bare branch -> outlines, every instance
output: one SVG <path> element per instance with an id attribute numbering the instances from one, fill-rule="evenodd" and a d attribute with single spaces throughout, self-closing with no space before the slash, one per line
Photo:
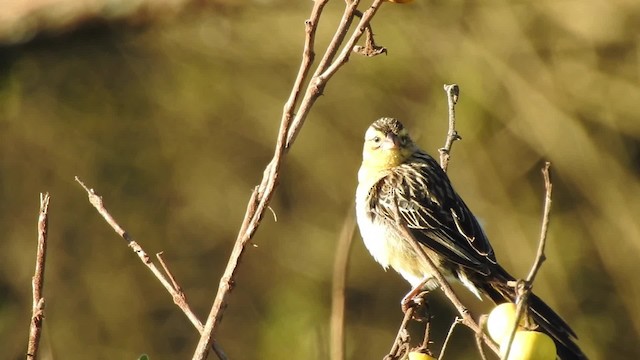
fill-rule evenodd
<path id="1" fill-rule="evenodd" d="M 442 360 L 448 344 L 451 337 L 455 328 L 458 324 L 460 324 L 462 319 L 460 317 L 456 317 L 449 330 L 442 346 L 438 360 Z"/>
<path id="2" fill-rule="evenodd" d="M 406 329 L 408 322 L 412 319 L 415 308 L 413 307 L 408 309 L 405 313 L 404 317 L 393 344 L 389 354 L 385 356 L 384 360 L 391 360 L 400 359 L 409 348 L 409 344 L 408 333 Z"/>
<path id="3" fill-rule="evenodd" d="M 368 10 L 364 12 L 352 35 L 342 49 L 340 53 L 333 63 L 323 62 L 319 65 L 310 81 L 309 85 L 295 117 L 292 121 L 291 126 L 287 135 L 286 147 L 289 148 L 295 139 L 311 108 L 317 99 L 322 94 L 328 80 L 347 62 L 352 51 L 356 43 L 362 36 L 366 28 L 384 0 L 375 0 Z M 353 0 L 353 3 L 348 4 L 340 24 L 340 26 L 329 47 L 327 53 L 331 52 L 335 54 L 339 46 L 333 46 L 338 41 L 341 43 L 345 36 L 348 28 L 342 26 L 351 22 L 358 4 L 360 0 Z M 324 58 L 329 58 L 335 56 L 326 54 Z"/>
<path id="4" fill-rule="evenodd" d="M 543 214 L 540 237 L 536 257 L 525 282 L 519 281 L 515 288 L 519 298 L 517 301 L 516 314 L 514 325 L 509 334 L 506 347 L 506 351 L 502 354 L 501 359 L 508 359 L 514 337 L 520 321 L 524 314 L 527 307 L 528 299 L 532 291 L 533 283 L 542 264 L 546 260 L 545 249 L 549 223 L 550 219 L 550 213 L 552 198 L 552 184 L 550 178 L 550 162 L 546 162 L 542 170 L 545 187 L 545 200 Z"/>
<path id="5" fill-rule="evenodd" d="M 448 104 L 448 132 L 444 147 L 439 149 L 440 155 L 440 164 L 444 171 L 447 172 L 451 149 L 454 141 L 461 139 L 455 128 L 456 119 L 455 114 L 455 106 L 457 103 L 459 96 L 459 88 L 457 84 L 445 84 L 444 89 L 447 94 Z"/>
<path id="6" fill-rule="evenodd" d="M 317 0 L 312 10 L 310 18 L 305 21 L 305 44 L 304 42 L 301 64 L 291 92 L 289 98 L 285 104 L 283 111 L 283 116 L 280 123 L 290 123 L 294 115 L 294 111 L 298 102 L 302 87 L 308 77 L 309 72 L 315 58 L 314 46 L 315 44 L 315 35 L 320 16 L 328 0 Z"/>
<path id="7" fill-rule="evenodd" d="M 160 269 L 155 265 L 151 259 L 143 249 L 117 222 L 111 215 L 105 207 L 101 196 L 97 195 L 94 190 L 89 188 L 76 176 L 75 180 L 84 188 L 88 195 L 90 203 L 95 207 L 98 212 L 113 229 L 119 235 L 127 242 L 127 244 L 140 259 L 149 269 L 161 283 L 173 298 L 174 302 L 184 313 L 198 331 L 202 334 L 204 328 L 202 323 L 193 312 L 186 300 L 186 296 L 183 292 L 161 257 L 161 253 L 157 255 L 160 260 L 163 267 L 171 279 L 166 278 Z M 227 357 L 221 347 L 217 344 L 213 343 L 213 348 L 219 359 L 226 360 Z"/>
<path id="8" fill-rule="evenodd" d="M 294 119 L 293 115 L 298 96 L 307 77 L 312 60 L 315 32 L 323 9 L 328 0 L 317 0 L 314 4 L 310 18 L 306 23 L 306 35 L 302 62 L 289 99 L 285 105 L 273 158 L 265 169 L 261 183 L 254 191 L 248 203 L 244 219 L 228 262 L 220 281 L 217 294 L 206 322 L 204 332 L 201 337 L 192 359 L 197 360 L 205 360 L 208 347 L 220 322 L 223 310 L 226 306 L 226 299 L 233 287 L 236 269 L 247 245 L 257 229 L 272 197 L 280 175 L 280 169 L 283 159 L 294 140 L 316 99 L 320 96 L 327 81 L 347 60 L 350 52 L 354 45 L 362 35 L 363 30 L 377 10 L 383 0 L 375 0 L 371 7 L 362 18 L 353 34 L 336 60 L 324 72 L 323 67 L 330 62 L 332 57 L 331 53 L 337 49 L 345 36 L 349 24 L 359 1 L 355 0 L 348 4 L 341 22 L 341 26 L 331 42 L 330 46 L 316 72 L 323 71 L 322 75 L 312 77 Z"/>
<path id="9" fill-rule="evenodd" d="M 186 299 L 186 297 L 183 292 L 181 287 L 178 283 L 173 274 L 168 267 L 163 257 L 163 252 L 158 252 L 160 253 L 156 253 L 156 256 L 166 274 L 171 282 L 172 286 L 178 293 L 178 294 L 182 295 L 182 299 Z"/>
<path id="10" fill-rule="evenodd" d="M 530 283 L 533 283 L 542 264 L 546 259 L 545 250 L 549 224 L 550 220 L 550 212 L 552 200 L 552 184 L 550 178 L 550 169 L 551 163 L 546 161 L 545 166 L 542 170 L 545 186 L 545 201 L 543 213 L 543 218 L 541 228 L 541 232 L 535 261 L 526 280 Z"/>
<path id="11" fill-rule="evenodd" d="M 475 335 L 475 342 L 482 360 L 487 360 L 487 359 L 486 355 L 482 346 L 482 341 L 481 337 L 476 334 Z M 484 314 L 479 317 L 478 321 L 478 325 L 482 328 L 484 329 L 488 318 L 488 317 L 489 316 Z"/>
<path id="12" fill-rule="evenodd" d="M 42 295 L 43 292 L 48 232 L 48 210 L 50 199 L 49 193 L 41 194 L 40 195 L 40 210 L 38 220 L 38 238 L 36 260 L 35 273 L 32 279 L 33 303 L 27 353 L 26 358 L 29 360 L 34 360 L 38 358 L 39 342 L 42 330 L 42 324 L 44 317 L 45 300 Z"/>

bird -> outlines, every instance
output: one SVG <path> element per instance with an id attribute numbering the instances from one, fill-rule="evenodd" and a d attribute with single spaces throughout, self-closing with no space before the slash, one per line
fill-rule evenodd
<path id="1" fill-rule="evenodd" d="M 515 279 L 498 262 L 488 238 L 475 216 L 454 189 L 448 176 L 435 159 L 421 149 L 412 140 L 408 131 L 397 118 L 383 117 L 373 122 L 365 132 L 362 163 L 358 172 L 358 184 L 356 192 L 356 216 L 359 229 L 365 245 L 375 260 L 386 269 L 391 267 L 410 283 L 412 287 L 430 291 L 438 287 L 437 281 L 411 243 L 414 238 L 447 280 L 457 280 L 479 298 L 484 295 L 497 304 L 516 301 Z M 567 323 L 540 298 L 531 293 L 529 300 L 529 314 L 540 330 L 551 336 L 556 344 L 558 357 L 562 360 L 587 359 L 575 342 L 577 336 Z"/>

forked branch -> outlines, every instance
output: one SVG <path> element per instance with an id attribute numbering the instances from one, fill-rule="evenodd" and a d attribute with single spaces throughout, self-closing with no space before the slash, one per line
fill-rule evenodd
<path id="1" fill-rule="evenodd" d="M 309 19 L 305 24 L 306 35 L 301 65 L 290 96 L 284 108 L 273 157 L 265 169 L 261 183 L 254 190 L 248 203 L 246 213 L 231 254 L 224 272 L 219 283 L 218 291 L 206 322 L 203 333 L 192 358 L 194 360 L 202 360 L 206 358 L 207 351 L 221 319 L 226 304 L 226 300 L 233 287 L 236 269 L 248 243 L 255 233 L 276 189 L 280 173 L 280 168 L 287 151 L 293 143 L 314 103 L 322 93 L 328 81 L 347 61 L 351 52 L 380 6 L 384 0 L 375 0 L 368 10 L 364 12 L 362 17 L 348 41 L 342 46 L 360 0 L 348 1 L 340 24 L 313 76 L 308 80 L 308 76 L 315 52 L 313 48 L 316 30 L 323 10 L 328 0 L 316 0 Z M 296 111 L 296 106 L 302 87 L 307 82 L 306 91 Z M 341 45 L 343 50 L 337 53 Z"/>
<path id="2" fill-rule="evenodd" d="M 132 250 L 162 284 L 172 297 L 175 303 L 183 312 L 188 318 L 199 333 L 202 333 L 204 327 L 202 323 L 191 309 L 187 301 L 186 296 L 177 282 L 175 278 L 162 258 L 162 253 L 156 254 L 161 264 L 167 275 L 165 276 L 143 249 L 132 237 L 128 232 L 123 229 L 108 211 L 104 205 L 103 199 L 94 190 L 89 188 L 77 177 L 75 179 L 86 191 L 90 202 L 104 219 L 113 229 L 117 234 L 125 240 L 127 244 Z M 220 360 L 226 360 L 227 356 L 219 345 L 214 342 L 212 348 Z"/>

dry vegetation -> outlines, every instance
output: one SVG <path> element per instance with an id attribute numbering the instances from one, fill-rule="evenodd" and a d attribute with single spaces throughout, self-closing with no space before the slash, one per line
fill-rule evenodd
<path id="1" fill-rule="evenodd" d="M 353 198 L 364 130 L 377 116 L 394 116 L 404 121 L 434 156 L 446 136 L 446 103 L 441 84 L 455 82 L 461 86 L 457 128 L 464 139 L 456 145 L 448 171 L 457 189 L 483 223 L 502 264 L 516 275 L 525 276 L 536 252 L 544 189 L 539 171 L 545 159 L 554 167 L 554 204 L 546 253 L 548 258 L 536 281 L 536 292 L 561 313 L 579 334 L 581 347 L 593 358 L 629 359 L 639 357 L 640 316 L 640 282 L 636 281 L 640 251 L 640 110 L 640 4 L 635 1 L 538 1 L 440 2 L 421 0 L 406 6 L 385 5 L 373 21 L 378 42 L 388 47 L 390 54 L 370 59 L 353 55 L 347 67 L 330 82 L 307 121 L 287 161 L 272 205 L 279 222 L 267 216 L 241 266 L 217 340 L 233 359 L 327 358 L 331 279 L 336 240 Z M 140 28 L 101 26 L 2 49 L 0 84 L 0 267 L 0 348 L 8 360 L 24 358 L 28 332 L 39 192 L 51 193 L 44 332 L 40 351 L 43 359 L 130 359 L 147 352 L 152 360 L 189 358 L 199 336 L 157 282 L 101 220 L 74 181 L 76 174 L 97 188 L 109 203 L 111 212 L 148 252 L 162 251 L 202 319 L 209 308 L 251 192 L 270 158 L 282 108 L 297 70 L 310 2 L 281 0 L 190 9 L 174 19 Z M 399 301 L 408 288 L 398 275 L 381 271 L 358 240 L 354 245 L 347 291 L 347 357 L 380 359 L 389 349 L 400 318 Z M 441 295 L 435 295 L 434 341 L 442 341 L 455 311 Z M 325 45 L 341 14 L 343 3 L 333 0 L 326 11 L 318 33 L 318 46 Z M 458 330 L 447 353 L 453 359 L 476 353 L 470 333 Z M 475 312 L 487 311 L 490 303 L 464 298 Z"/>

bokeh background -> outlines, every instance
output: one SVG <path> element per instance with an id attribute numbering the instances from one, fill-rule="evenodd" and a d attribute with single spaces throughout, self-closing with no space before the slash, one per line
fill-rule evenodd
<path id="1" fill-rule="evenodd" d="M 546 1 L 419 1 L 407 6 L 385 4 L 373 21 L 377 41 L 388 48 L 388 55 L 368 59 L 354 54 L 348 64 L 330 81 L 289 154 L 272 206 L 278 222 L 268 213 L 241 265 L 217 339 L 232 359 L 328 359 L 331 273 L 338 236 L 353 201 L 364 130 L 378 116 L 402 118 L 421 145 L 435 155 L 444 142 L 447 127 L 444 83 L 459 83 L 458 129 L 464 140 L 454 145 L 450 174 L 454 185 L 485 226 L 501 263 L 516 276 L 525 276 L 533 260 L 538 239 L 544 190 L 540 169 L 546 159 L 553 163 L 554 197 L 547 257 L 534 289 L 574 327 L 584 351 L 594 359 L 632 359 L 640 357 L 640 284 L 638 277 L 640 253 L 640 3 L 634 0 Z M 154 360 L 190 358 L 199 337 L 157 281 L 91 207 L 73 176 L 79 176 L 103 196 L 113 215 L 150 254 L 163 251 L 198 315 L 206 317 L 251 192 L 271 156 L 282 109 L 297 71 L 311 2 L 289 0 L 176 2 L 158 10 L 138 2 L 116 2 L 79 14 L 94 1 L 31 1 L 4 2 L 2 37 L 0 76 L 0 358 L 24 359 L 29 325 L 39 192 L 51 192 L 49 248 L 45 283 L 46 317 L 41 349 L 42 359 L 133 359 L 145 352 Z M 381 359 L 388 351 L 402 316 L 398 303 L 409 287 L 394 271 L 384 272 L 369 256 L 357 235 L 353 245 L 347 285 L 346 343 L 348 359 Z M 436 351 L 455 313 L 440 293 L 432 295 Z M 321 55 L 341 16 L 343 1 L 329 3 L 321 21 L 316 50 Z M 479 359 L 470 330 L 459 328 L 445 358 Z M 492 306 L 465 294 L 464 300 L 475 313 L 487 312 Z"/>

